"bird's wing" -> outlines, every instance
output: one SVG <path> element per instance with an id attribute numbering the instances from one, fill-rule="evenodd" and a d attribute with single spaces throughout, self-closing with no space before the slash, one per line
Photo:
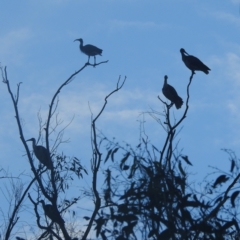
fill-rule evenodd
<path id="1" fill-rule="evenodd" d="M 204 65 L 202 61 L 196 57 L 192 56 L 188 56 L 188 62 L 193 66 L 199 65 L 200 64 Z"/>
<path id="2" fill-rule="evenodd" d="M 102 49 L 99 48 L 93 45 L 89 44 L 88 44 L 84 46 L 86 52 L 90 53 L 88 54 L 94 55 L 101 54 L 102 53 Z"/>
<path id="3" fill-rule="evenodd" d="M 167 84 L 162 90 L 164 95 L 165 95 L 166 98 L 173 102 L 175 102 L 177 97 L 178 97 L 178 95 L 175 89 L 171 85 Z"/>

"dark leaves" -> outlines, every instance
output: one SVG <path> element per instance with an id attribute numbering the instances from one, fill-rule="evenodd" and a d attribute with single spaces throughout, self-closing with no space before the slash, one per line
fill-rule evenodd
<path id="1" fill-rule="evenodd" d="M 231 163 L 231 167 L 230 172 L 233 172 L 235 166 L 235 162 L 232 158 Z"/>
<path id="2" fill-rule="evenodd" d="M 235 191 L 232 195 L 231 197 L 231 201 L 232 207 L 235 207 L 235 200 L 236 198 L 240 192 L 240 191 Z"/>
<path id="3" fill-rule="evenodd" d="M 135 155 L 134 158 L 133 163 L 131 167 L 129 176 L 128 177 L 129 179 L 133 177 L 135 173 L 135 172 L 137 169 L 137 158 Z"/>
<path id="4" fill-rule="evenodd" d="M 134 186 L 135 184 L 134 181 L 131 185 L 131 187 L 124 193 L 126 194 L 123 194 L 120 198 L 120 200 L 130 197 L 134 195 L 135 195 L 136 188 L 135 190 Z"/>
<path id="5" fill-rule="evenodd" d="M 130 155 L 130 152 L 127 152 L 124 157 L 121 161 L 120 166 L 121 169 L 123 169 L 123 168 L 125 164 L 125 163 Z"/>
<path id="6" fill-rule="evenodd" d="M 113 163 L 114 161 L 114 155 L 118 150 L 120 148 L 115 148 L 111 154 L 111 159 Z"/>
<path id="7" fill-rule="evenodd" d="M 159 236 L 158 239 L 167 239 L 165 240 L 170 239 L 171 235 L 171 231 L 169 229 L 165 229 Z"/>
<path id="8" fill-rule="evenodd" d="M 105 157 L 104 163 L 106 163 L 110 156 L 112 152 L 112 149 L 110 149 L 107 154 L 106 159 Z"/>
<path id="9" fill-rule="evenodd" d="M 129 239 L 130 234 L 134 234 L 133 228 L 134 228 L 137 223 L 137 221 L 133 221 L 135 222 L 130 223 L 126 226 L 122 228 L 122 232 L 125 233 L 125 234 L 128 238 Z"/>
<path id="10" fill-rule="evenodd" d="M 129 215 L 119 215 L 114 217 L 116 220 L 122 223 L 125 222 L 135 221 L 138 220 L 138 217 L 132 214 L 127 214 Z"/>
<path id="11" fill-rule="evenodd" d="M 158 234 L 158 231 L 155 229 L 153 229 L 149 232 L 148 237 L 149 238 L 153 237 L 153 236 Z"/>
<path id="12" fill-rule="evenodd" d="M 95 220 L 96 224 L 95 231 L 96 229 L 96 236 L 98 237 L 102 228 L 103 224 L 104 225 L 106 221 L 107 220 L 102 217 L 99 217 L 99 218 Z"/>
<path id="13" fill-rule="evenodd" d="M 129 166 L 127 165 L 123 165 L 125 166 L 121 169 L 125 171 L 129 169 Z"/>
<path id="14" fill-rule="evenodd" d="M 220 175 L 215 181 L 213 185 L 213 188 L 216 188 L 216 186 L 222 183 L 224 183 L 230 178 L 228 177 L 224 174 L 222 175 Z"/>
<path id="15" fill-rule="evenodd" d="M 181 156 L 184 161 L 189 165 L 191 165 L 193 164 L 189 161 L 188 156 Z"/>
<path id="16" fill-rule="evenodd" d="M 178 167 L 181 174 L 182 174 L 185 178 L 186 174 L 182 167 L 181 162 L 180 160 L 178 166 Z"/>

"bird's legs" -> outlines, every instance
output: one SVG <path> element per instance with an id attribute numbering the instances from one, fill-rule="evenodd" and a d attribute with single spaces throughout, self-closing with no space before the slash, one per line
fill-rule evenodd
<path id="1" fill-rule="evenodd" d="M 88 62 L 89 64 L 90 57 L 89 55 L 88 58 Z"/>
<path id="2" fill-rule="evenodd" d="M 94 65 L 96 65 L 96 56 L 94 56 Z"/>
<path id="3" fill-rule="evenodd" d="M 168 109 L 170 109 L 173 105 L 174 103 L 172 101 L 172 103 L 168 105 Z"/>

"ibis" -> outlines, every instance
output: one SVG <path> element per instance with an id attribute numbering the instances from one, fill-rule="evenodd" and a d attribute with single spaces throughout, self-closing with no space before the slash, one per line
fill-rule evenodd
<path id="1" fill-rule="evenodd" d="M 44 204 L 46 203 L 42 200 L 39 201 L 43 204 L 42 205 L 43 209 L 46 216 L 52 220 L 54 222 L 60 224 L 60 225 L 64 223 L 64 221 L 60 215 L 60 213 L 56 210 L 54 208 L 51 204 Z"/>
<path id="2" fill-rule="evenodd" d="M 181 97 L 179 97 L 176 91 L 172 86 L 167 83 L 168 76 L 165 75 L 164 80 L 164 86 L 163 84 L 162 92 L 165 97 L 171 101 L 171 105 L 175 104 L 175 106 L 177 109 L 181 108 L 182 104 L 183 106 L 183 101 Z"/>
<path id="3" fill-rule="evenodd" d="M 194 73 L 194 71 L 201 71 L 205 73 L 206 74 L 208 74 L 211 69 L 206 66 L 203 62 L 196 57 L 188 54 L 182 47 L 180 50 L 182 56 L 182 60 L 189 69 Z"/>
<path id="4" fill-rule="evenodd" d="M 52 165 L 52 163 L 49 152 L 48 151 L 46 148 L 40 145 L 36 145 L 36 141 L 35 138 L 32 138 L 26 141 L 32 141 L 33 150 L 35 155 L 40 162 L 49 169 L 51 169 Z"/>
<path id="5" fill-rule="evenodd" d="M 95 46 L 90 44 L 84 45 L 83 44 L 83 39 L 82 38 L 74 40 L 75 41 L 79 41 L 80 43 L 80 48 L 81 52 L 82 52 L 88 56 L 88 62 L 89 64 L 89 60 L 92 55 L 94 58 L 94 64 L 96 64 L 96 55 L 100 55 L 101 56 L 103 50 Z"/>

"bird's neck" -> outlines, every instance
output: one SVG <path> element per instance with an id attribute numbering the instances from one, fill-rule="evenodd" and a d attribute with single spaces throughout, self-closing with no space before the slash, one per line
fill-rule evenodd
<path id="1" fill-rule="evenodd" d="M 84 42 L 80 41 L 80 48 L 83 48 L 83 43 Z"/>
<path id="2" fill-rule="evenodd" d="M 32 142 L 33 149 L 35 149 L 36 145 L 36 141 L 34 139 Z"/>
<path id="3" fill-rule="evenodd" d="M 168 85 L 167 84 L 167 80 L 165 78 L 164 82 L 164 86 Z"/>

